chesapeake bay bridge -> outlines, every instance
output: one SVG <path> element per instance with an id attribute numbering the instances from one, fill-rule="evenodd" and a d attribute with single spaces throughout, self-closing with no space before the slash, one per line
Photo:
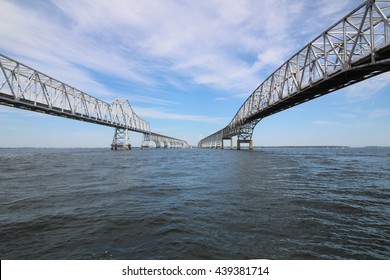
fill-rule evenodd
<path id="1" fill-rule="evenodd" d="M 241 149 L 241 144 L 249 144 L 249 149 L 253 149 L 252 135 L 255 127 L 263 118 L 337 90 L 381 74 L 390 70 L 390 0 L 368 0 L 355 9 L 305 46 L 284 63 L 253 91 L 239 109 L 229 124 L 220 130 L 199 141 L 198 148 L 224 148 L 224 140 L 230 140 L 230 148 L 233 148 L 233 137 L 237 137 L 237 149 Z M 143 133 L 143 147 L 151 147 L 154 141 L 155 147 L 178 147 L 183 148 L 188 146 L 186 141 L 152 132 L 149 123 L 141 118 L 135 113 L 127 99 L 116 99 L 110 104 L 55 79 L 6 56 L 0 54 L 0 104 L 22 109 L 108 126 L 115 128 L 111 149 L 130 149 L 129 131 Z"/>
<path id="2" fill-rule="evenodd" d="M 143 139 L 142 148 L 151 148 L 153 141 L 156 148 L 184 148 L 188 146 L 186 141 L 152 132 L 149 123 L 141 118 L 135 113 L 127 99 L 115 99 L 112 103 L 108 103 L 92 96 L 42 73 L 4 55 L 0 55 L 0 104 L 22 109 L 83 121 L 115 128 L 111 149 L 116 150 L 119 148 L 131 149 L 131 145 L 129 137 L 129 131 L 143 133 Z"/>
<path id="3" fill-rule="evenodd" d="M 199 141 L 198 147 L 205 148 L 224 148 L 224 140 L 230 140 L 230 148 L 233 149 L 233 137 L 237 137 L 237 149 L 241 149 L 241 144 L 249 144 L 249 149 L 253 149 L 252 135 L 255 127 L 263 118 L 361 81 L 375 76 L 390 70 L 390 0 L 368 0 L 332 26 L 296 53 L 259 85 L 241 106 L 229 124 L 220 130 Z"/>

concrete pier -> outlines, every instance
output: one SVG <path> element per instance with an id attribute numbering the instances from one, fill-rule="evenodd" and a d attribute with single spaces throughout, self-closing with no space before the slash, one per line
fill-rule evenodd
<path id="1" fill-rule="evenodd" d="M 253 143 L 252 139 L 250 140 L 239 140 L 238 138 L 237 143 L 237 150 L 240 150 L 241 148 L 241 144 L 245 143 L 249 144 L 249 150 L 253 150 Z"/>
<path id="2" fill-rule="evenodd" d="M 126 150 L 131 150 L 131 144 L 111 144 L 111 150 L 118 150 L 118 148 L 122 148 Z"/>

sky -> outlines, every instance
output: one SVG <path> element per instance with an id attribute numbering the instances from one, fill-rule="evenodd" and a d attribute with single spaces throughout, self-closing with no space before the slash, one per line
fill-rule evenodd
<path id="1" fill-rule="evenodd" d="M 201 139 L 225 127 L 248 96 L 273 72 L 300 49 L 363 2 L 363 0 L 199 0 L 166 0 L 152 1 L 130 0 L 0 0 L 0 53 L 18 61 L 98 98 L 110 102 L 117 98 L 127 98 L 138 115 L 150 123 L 151 131 L 185 140 L 194 146 Z M 364 146 L 390 146 L 390 75 L 384 74 L 265 118 L 257 125 L 253 136 L 255 146 L 335 145 L 357 147 Z M 113 128 L 0 106 L 0 147 L 109 147 L 114 133 Z M 142 134 L 131 133 L 132 146 L 139 146 L 142 141 Z"/>

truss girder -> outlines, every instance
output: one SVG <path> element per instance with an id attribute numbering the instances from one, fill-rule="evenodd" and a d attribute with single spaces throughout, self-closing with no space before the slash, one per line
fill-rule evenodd
<path id="1" fill-rule="evenodd" d="M 127 99 L 116 99 L 111 103 L 107 103 L 31 68 L 0 54 L 0 104 L 11 106 L 74 119 L 100 124 L 122 129 L 145 133 L 150 133 L 149 123 L 141 118 L 135 113 Z"/>
<path id="2" fill-rule="evenodd" d="M 184 148 L 188 147 L 188 143 L 186 141 L 155 133 L 151 132 L 153 133 L 146 133 L 145 132 L 142 146 L 149 147 L 151 146 L 149 142 L 154 142 L 156 147 L 156 148 L 160 148 L 162 143 L 164 148 Z"/>
<path id="3" fill-rule="evenodd" d="M 273 73 L 247 98 L 229 124 L 223 129 L 207 137 L 199 142 L 199 146 L 208 145 L 219 133 L 221 139 L 238 135 L 240 138 L 240 132 L 247 124 L 299 104 L 390 70 L 390 0 L 369 0 L 362 4 L 312 41 L 295 54 Z"/>
<path id="4" fill-rule="evenodd" d="M 203 148 L 222 148 L 223 144 L 223 130 L 221 130 L 205 138 L 198 143 L 198 147 Z"/>

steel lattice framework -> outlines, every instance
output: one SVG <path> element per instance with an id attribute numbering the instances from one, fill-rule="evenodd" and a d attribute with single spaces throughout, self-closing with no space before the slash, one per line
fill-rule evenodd
<path id="1" fill-rule="evenodd" d="M 149 123 L 141 118 L 135 113 L 127 99 L 117 99 L 110 103 L 105 102 L 29 67 L 17 61 L 0 54 L 0 104 L 9 106 L 83 121 L 116 128 L 112 145 L 115 148 L 120 147 L 131 148 L 128 137 L 128 130 L 143 133 L 149 136 L 155 134 L 150 129 Z M 169 141 L 181 141 L 184 146 L 188 144 L 185 141 L 166 136 L 158 135 Z"/>
<path id="2" fill-rule="evenodd" d="M 154 142 L 156 148 L 162 148 L 160 147 L 167 148 L 184 148 L 188 147 L 188 143 L 185 141 L 178 139 L 164 136 L 164 135 L 153 133 L 149 133 L 151 134 L 144 134 L 143 145 L 142 143 L 142 148 L 151 148 L 152 146 L 152 142 Z M 160 145 L 163 144 L 163 146 Z"/>
<path id="3" fill-rule="evenodd" d="M 346 16 L 316 38 L 295 54 L 272 74 L 247 98 L 229 124 L 219 131 L 201 140 L 197 146 L 202 147 L 223 147 L 223 139 L 230 139 L 234 136 L 238 137 L 237 148 L 242 143 L 252 143 L 252 133 L 257 123 L 263 118 L 289 108 L 358 82 L 372 77 L 390 70 L 390 0 L 369 0 L 362 4 Z"/>

